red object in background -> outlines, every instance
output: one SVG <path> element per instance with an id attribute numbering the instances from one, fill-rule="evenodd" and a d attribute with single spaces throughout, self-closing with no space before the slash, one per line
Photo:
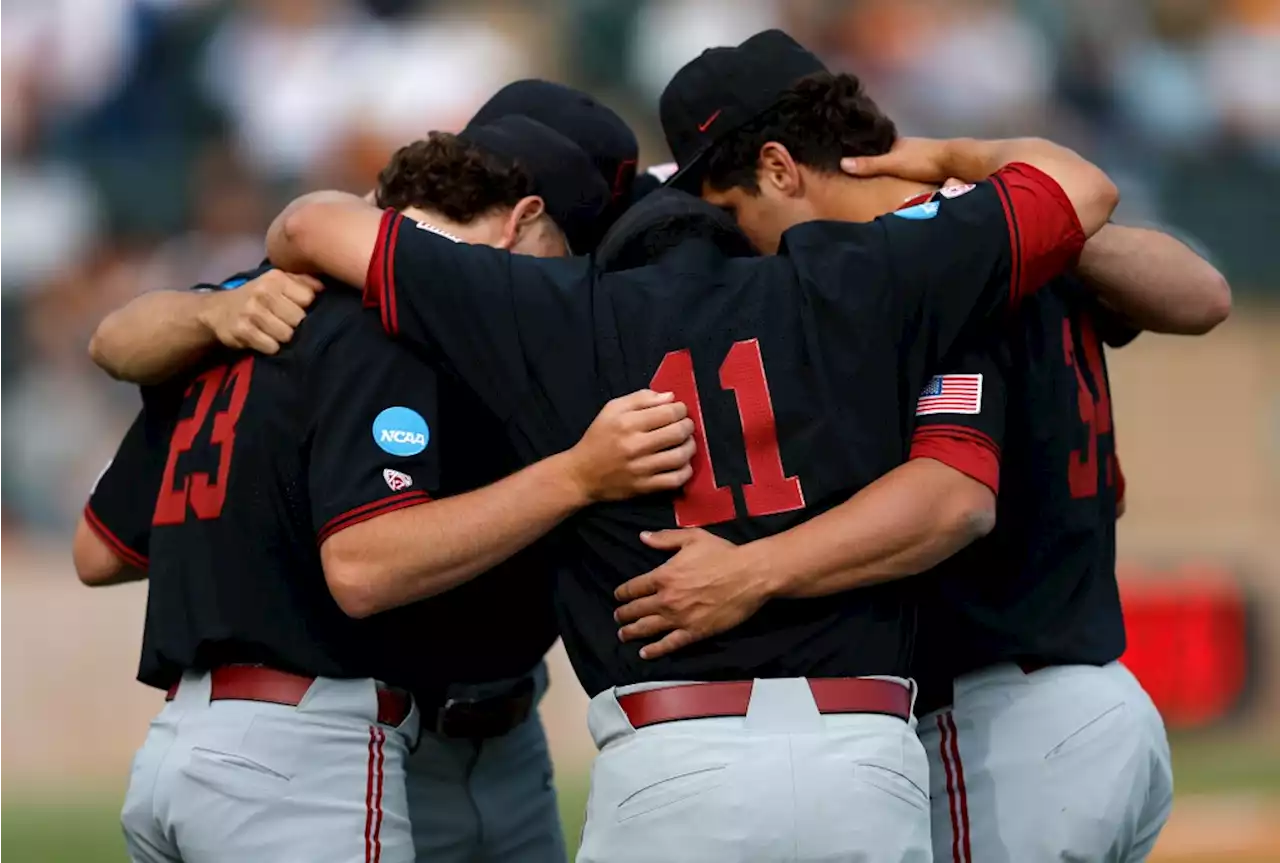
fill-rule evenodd
<path id="1" fill-rule="evenodd" d="M 1247 601 L 1235 576 L 1223 566 L 1196 564 L 1163 573 L 1132 565 L 1121 566 L 1121 591 L 1129 646 L 1121 660 L 1144 685 L 1172 730 L 1204 727 L 1228 716 L 1244 696 L 1253 662 L 1248 633 Z"/>

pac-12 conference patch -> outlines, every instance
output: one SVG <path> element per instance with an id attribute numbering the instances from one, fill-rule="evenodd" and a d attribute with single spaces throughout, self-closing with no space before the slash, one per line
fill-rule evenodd
<path id="1" fill-rule="evenodd" d="M 406 457 L 420 453 L 427 448 L 430 437 L 429 428 L 424 418 L 414 410 L 401 406 L 392 406 L 380 412 L 373 422 L 372 433 L 375 441 L 380 448 L 391 455 Z"/>
<path id="2" fill-rule="evenodd" d="M 916 416 L 940 414 L 966 414 L 975 415 L 981 413 L 982 389 L 983 374 L 947 374 L 933 377 L 921 392 L 917 406 Z"/>
<path id="3" fill-rule="evenodd" d="M 384 480 L 390 489 L 397 492 L 409 487 L 413 485 L 412 477 L 405 473 L 389 468 L 385 468 L 382 473 Z"/>

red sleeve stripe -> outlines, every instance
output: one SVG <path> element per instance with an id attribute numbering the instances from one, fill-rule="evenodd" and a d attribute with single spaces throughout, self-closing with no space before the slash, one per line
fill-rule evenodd
<path id="1" fill-rule="evenodd" d="M 1053 178 L 1029 164 L 1013 163 L 1004 167 L 992 176 L 993 184 L 1001 194 L 1012 236 L 1017 245 L 1014 259 L 1010 301 L 1013 306 L 1068 268 L 1078 257 L 1086 240 L 1082 226 L 1071 202 L 1062 188 Z"/>
<path id="2" fill-rule="evenodd" d="M 913 441 L 937 435 L 965 439 L 988 449 L 998 456 L 1000 452 L 1000 447 L 991 436 L 980 430 L 968 426 L 941 424 L 919 426 L 913 437 Z"/>
<path id="3" fill-rule="evenodd" d="M 934 433 L 918 432 L 913 438 L 909 458 L 930 458 L 945 464 L 988 487 L 996 495 L 999 491 L 1000 457 L 999 450 L 988 437 L 984 443 L 971 435 L 931 430 Z"/>
<path id="4" fill-rule="evenodd" d="M 376 308 L 381 309 L 382 304 L 383 276 L 383 263 L 385 255 L 387 224 L 391 211 L 387 210 L 383 214 L 379 227 L 378 237 L 368 266 L 364 288 L 362 295 L 364 307 L 368 309 Z"/>
<path id="5" fill-rule="evenodd" d="M 1011 310 L 1016 310 L 1021 298 L 1022 289 L 1021 278 L 1021 259 L 1022 246 L 1016 213 L 1011 206 L 1008 189 L 1001 177 L 993 174 L 992 182 L 1002 205 L 1009 228 L 1011 252 L 1011 266 L 1008 305 Z"/>
<path id="6" fill-rule="evenodd" d="M 412 490 L 387 497 L 344 512 L 326 522 L 317 533 L 317 543 L 321 544 L 335 533 L 370 519 L 402 509 L 430 502 L 431 498 L 427 493 L 419 490 Z"/>
<path id="7" fill-rule="evenodd" d="M 87 503 L 83 512 L 87 525 L 118 557 L 134 568 L 146 571 L 149 565 L 149 558 L 130 548 L 111 531 L 97 516 Z"/>
<path id="8" fill-rule="evenodd" d="M 397 214 L 392 213 L 385 253 L 385 275 L 383 292 L 384 326 L 388 333 L 394 336 L 399 332 L 397 288 L 395 277 L 395 258 L 399 232 L 405 219 Z"/>
<path id="9" fill-rule="evenodd" d="M 387 332 L 394 335 L 399 324 L 396 315 L 393 277 L 394 244 L 402 217 L 392 209 L 387 209 L 382 216 L 374 252 L 369 262 L 363 294 L 363 304 L 365 308 L 377 308 L 380 312 L 382 323 Z"/>

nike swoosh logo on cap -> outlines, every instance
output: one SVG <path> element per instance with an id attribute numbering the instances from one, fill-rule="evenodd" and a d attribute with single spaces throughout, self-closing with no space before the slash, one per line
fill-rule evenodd
<path id="1" fill-rule="evenodd" d="M 698 132 L 706 132 L 712 123 L 719 117 L 722 112 L 722 109 L 718 109 L 705 121 L 698 125 Z"/>

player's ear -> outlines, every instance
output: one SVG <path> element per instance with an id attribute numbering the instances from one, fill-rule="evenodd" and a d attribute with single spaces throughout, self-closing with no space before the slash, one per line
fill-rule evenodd
<path id="1" fill-rule="evenodd" d="M 546 212 L 545 203 L 540 196 L 533 195 L 524 197 L 513 207 L 504 224 L 502 236 L 496 247 L 509 250 L 518 244 L 522 236 L 531 229 Z"/>
<path id="2" fill-rule="evenodd" d="M 777 142 L 769 141 L 762 146 L 758 159 L 758 181 L 762 189 L 768 188 L 784 196 L 791 197 L 803 194 L 803 181 L 799 165 L 795 161 L 785 146 Z"/>

